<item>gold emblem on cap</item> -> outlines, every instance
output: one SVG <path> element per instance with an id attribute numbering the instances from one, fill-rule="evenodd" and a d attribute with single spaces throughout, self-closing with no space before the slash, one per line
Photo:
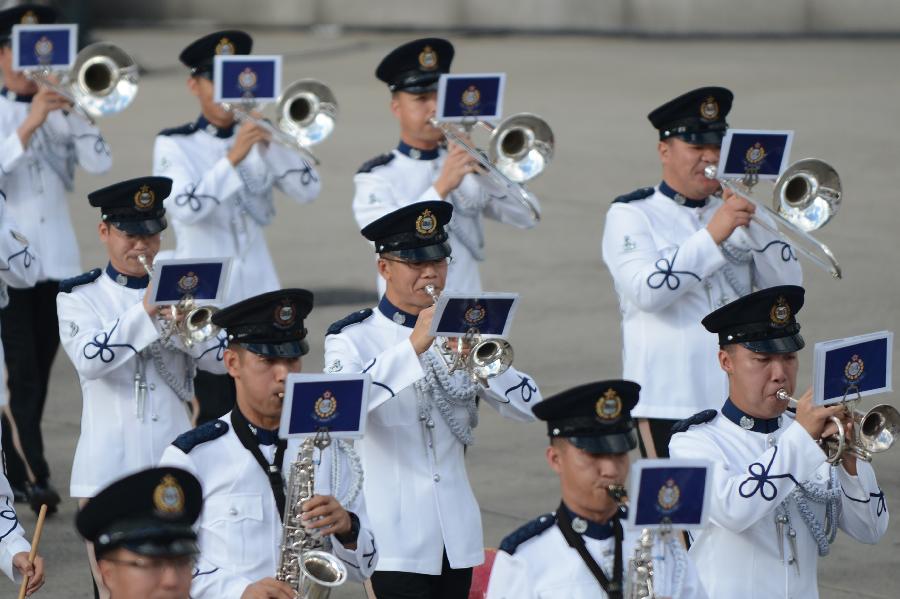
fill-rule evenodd
<path id="1" fill-rule="evenodd" d="M 429 46 L 427 44 L 418 57 L 418 61 L 422 70 L 430 71 L 438 68 L 438 54 Z"/>
<path id="2" fill-rule="evenodd" d="M 145 211 L 151 209 L 155 203 L 155 192 L 147 185 L 142 185 L 134 196 L 134 203 L 137 210 Z"/>
<path id="3" fill-rule="evenodd" d="M 849 381 L 854 383 L 860 379 L 864 370 L 864 362 L 859 355 L 854 354 L 845 366 L 844 371 L 845 378 Z"/>
<path id="4" fill-rule="evenodd" d="M 20 20 L 20 24 L 39 24 L 39 20 L 35 12 L 31 10 L 27 10 L 22 16 Z"/>
<path id="5" fill-rule="evenodd" d="M 772 324 L 780 326 L 787 324 L 791 317 L 791 311 L 790 306 L 784 296 L 779 296 L 775 303 L 770 310 L 770 317 Z"/>
<path id="6" fill-rule="evenodd" d="M 337 399 L 330 390 L 326 390 L 321 397 L 316 400 L 314 407 L 315 414 L 320 419 L 326 419 L 331 417 L 336 412 L 337 406 Z"/>
<path id="7" fill-rule="evenodd" d="M 660 507 L 665 511 L 671 511 L 678 503 L 680 496 L 680 489 L 673 479 L 669 478 L 658 492 L 657 500 Z"/>
<path id="8" fill-rule="evenodd" d="M 437 219 L 430 210 L 426 209 L 417 219 L 415 225 L 416 230 L 422 237 L 431 237 L 437 230 L 438 223 Z"/>
<path id="9" fill-rule="evenodd" d="M 618 394 L 610 387 L 596 402 L 595 409 L 597 416 L 602 420 L 609 421 L 614 420 L 620 416 L 622 408 L 622 401 Z"/>
<path id="10" fill-rule="evenodd" d="M 171 515 L 180 514 L 184 508 L 184 492 L 174 477 L 170 475 L 166 475 L 156 487 L 153 493 L 153 499 L 154 505 L 159 512 Z"/>
<path id="11" fill-rule="evenodd" d="M 296 321 L 296 310 L 294 304 L 287 302 L 285 302 L 276 307 L 274 315 L 275 326 L 285 329 L 289 328 Z"/>
<path id="12" fill-rule="evenodd" d="M 217 44 L 215 48 L 215 55 L 235 55 L 235 48 L 232 42 L 227 37 L 223 37 Z"/>
<path id="13" fill-rule="evenodd" d="M 745 156 L 746 161 L 753 165 L 757 165 L 763 161 L 767 154 L 765 149 L 760 142 L 757 142 L 747 149 Z"/>
<path id="14" fill-rule="evenodd" d="M 715 120 L 719 114 L 719 106 L 716 100 L 713 96 L 709 96 L 700 104 L 700 114 L 703 119 L 708 120 Z"/>

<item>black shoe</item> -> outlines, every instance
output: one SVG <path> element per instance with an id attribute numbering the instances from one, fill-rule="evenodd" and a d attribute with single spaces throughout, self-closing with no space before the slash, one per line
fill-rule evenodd
<path id="1" fill-rule="evenodd" d="M 14 503 L 23 503 L 28 502 L 29 498 L 27 489 L 11 484 L 11 488 L 13 493 Z"/>
<path id="2" fill-rule="evenodd" d="M 48 508 L 47 511 L 48 515 L 56 513 L 57 507 L 61 500 L 60 496 L 53 486 L 47 481 L 45 482 L 32 484 L 29 489 L 29 495 L 28 499 L 31 509 L 38 515 L 42 504 L 46 504 Z"/>

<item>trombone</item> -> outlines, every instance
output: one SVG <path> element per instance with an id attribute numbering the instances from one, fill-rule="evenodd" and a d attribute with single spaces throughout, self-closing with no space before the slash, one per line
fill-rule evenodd
<path id="1" fill-rule="evenodd" d="M 802 254 L 827 271 L 837 280 L 842 276 L 841 266 L 828 246 L 815 239 L 809 232 L 821 228 L 837 213 L 842 199 L 842 188 L 840 178 L 833 167 L 819 159 L 809 158 L 792 163 L 778 178 L 775 183 L 771 208 L 752 195 L 752 187 L 756 181 L 750 174 L 742 180 L 718 178 L 716 165 L 708 165 L 703 172 L 708 179 L 717 179 L 723 187 L 729 189 L 739 196 L 768 211 L 780 224 L 794 232 L 802 242 L 809 244 L 809 248 L 795 242 L 787 235 L 754 215 L 751 219 L 767 231 L 788 242 Z M 816 254 L 816 250 L 825 257 Z"/>
<path id="2" fill-rule="evenodd" d="M 128 107 L 133 101 L 138 89 L 139 71 L 134 59 L 121 48 L 109 42 L 98 42 L 87 46 L 78 53 L 72 68 L 69 72 L 62 74 L 59 83 L 53 80 L 54 71 L 42 68 L 26 71 L 26 76 L 69 100 L 78 113 L 92 124 L 100 117 L 118 113 Z"/>
<path id="3" fill-rule="evenodd" d="M 276 108 L 277 120 L 275 126 L 267 120 L 253 114 L 255 103 L 251 101 L 239 103 L 222 103 L 223 107 L 233 113 L 237 120 L 250 122 L 266 130 L 274 141 L 298 152 L 316 165 L 321 162 L 309 148 L 324 140 L 333 132 L 337 118 L 338 110 L 337 100 L 330 88 L 321 82 L 313 79 L 301 79 L 289 85 L 279 97 Z"/>
<path id="4" fill-rule="evenodd" d="M 446 138 L 460 146 L 475 159 L 493 181 L 509 191 L 530 213 L 535 223 L 541 219 L 536 206 L 530 201 L 522 184 L 540 174 L 552 160 L 555 146 L 553 133 L 548 123 L 539 116 L 529 113 L 519 113 L 506 118 L 496 127 L 483 120 L 463 121 L 463 131 L 459 131 L 454 125 L 432 118 L 429 123 L 441 130 Z M 466 139 L 475 126 L 486 130 L 490 135 L 487 154 Z"/>

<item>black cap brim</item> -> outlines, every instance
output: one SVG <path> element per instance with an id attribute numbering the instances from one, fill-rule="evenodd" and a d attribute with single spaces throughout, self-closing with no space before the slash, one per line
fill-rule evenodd
<path id="1" fill-rule="evenodd" d="M 748 342 L 741 344 L 746 348 L 756 353 L 770 353 L 774 354 L 789 353 L 799 351 L 805 347 L 805 342 L 802 336 L 798 333 L 790 336 Z"/>
<path id="2" fill-rule="evenodd" d="M 128 234 L 137 235 L 153 235 L 161 232 L 167 228 L 167 221 L 165 217 L 161 217 L 157 219 L 153 219 L 130 221 L 106 221 L 111 225 Z"/>
<path id="3" fill-rule="evenodd" d="M 138 554 L 149 557 L 176 557 L 196 555 L 200 553 L 199 547 L 197 541 L 186 539 L 174 539 L 169 541 L 161 541 L 137 543 L 122 543 L 119 546 Z"/>
<path id="4" fill-rule="evenodd" d="M 634 428 L 626 432 L 592 436 L 582 436 L 566 437 L 567 440 L 575 446 L 591 454 L 619 454 L 634 450 L 637 446 L 637 439 Z"/>
<path id="5" fill-rule="evenodd" d="M 445 241 L 441 243 L 414 248 L 398 250 L 387 252 L 385 254 L 402 260 L 416 262 L 431 261 L 449 257 L 452 251 L 450 243 Z"/>
<path id="6" fill-rule="evenodd" d="M 713 131 L 691 132 L 680 133 L 674 134 L 668 137 L 676 137 L 689 144 L 696 145 L 721 145 L 725 135 L 725 130 L 721 131 Z"/>
<path id="7" fill-rule="evenodd" d="M 306 339 L 296 341 L 291 341 L 279 343 L 241 343 L 241 345 L 249 351 L 260 355 L 278 358 L 298 358 L 306 355 L 309 351 L 309 345 Z"/>

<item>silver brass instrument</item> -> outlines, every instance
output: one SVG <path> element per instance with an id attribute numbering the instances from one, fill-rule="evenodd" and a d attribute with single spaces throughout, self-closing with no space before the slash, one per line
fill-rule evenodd
<path id="1" fill-rule="evenodd" d="M 498 337 L 482 338 L 477 329 L 471 328 L 465 335 L 457 338 L 456 348 L 451 348 L 449 340 L 438 336 L 436 340 L 439 351 L 450 373 L 460 370 L 465 370 L 476 382 L 500 375 L 508 369 L 514 360 L 514 352 L 510 343 L 504 339 Z M 426 285 L 425 290 L 437 304 L 438 296 L 433 285 Z M 466 347 L 470 348 L 467 355 L 465 351 Z"/>
<path id="2" fill-rule="evenodd" d="M 814 158 L 808 158 L 792 163 L 775 181 L 771 208 L 752 195 L 752 188 L 756 181 L 751 177 L 743 180 L 731 179 L 718 179 L 722 186 L 733 191 L 737 195 L 768 211 L 780 224 L 794 233 L 799 239 L 795 241 L 787 235 L 754 216 L 752 220 L 769 232 L 788 242 L 802 254 L 827 271 L 836 279 L 841 278 L 841 268 L 832 251 L 824 244 L 815 239 L 809 232 L 821 228 L 837 213 L 842 199 L 842 186 L 837 172 L 825 162 Z M 710 165 L 705 168 L 705 176 L 710 179 L 717 179 L 717 166 Z M 807 243 L 809 247 L 802 246 L 799 242 Z"/>
<path id="3" fill-rule="evenodd" d="M 851 437 L 847 437 L 845 428 L 839 418 L 832 416 L 831 421 L 835 423 L 838 430 L 836 434 L 823 439 L 821 443 L 826 454 L 828 463 L 833 465 L 838 463 L 846 453 L 868 462 L 872 461 L 874 454 L 884 452 L 891 448 L 900 434 L 900 412 L 892 406 L 885 404 L 878 405 L 866 412 L 855 409 L 860 399 L 852 399 L 844 402 L 846 409 L 850 412 L 853 425 Z M 780 389 L 776 394 L 777 399 L 788 402 L 789 407 L 796 408 L 797 400 L 790 396 L 785 389 Z"/>
<path id="4" fill-rule="evenodd" d="M 239 121 L 246 121 L 262 128 L 270 134 L 273 141 L 300 153 L 317 165 L 321 163 L 309 148 L 319 143 L 328 137 L 333 131 L 337 120 L 338 108 L 337 100 L 330 88 L 321 82 L 313 79 L 301 79 L 287 86 L 278 99 L 276 108 L 277 126 L 273 125 L 268 121 L 253 114 L 256 105 L 251 101 L 239 103 L 223 103 L 223 107 L 232 112 Z"/>
<path id="5" fill-rule="evenodd" d="M 59 94 L 71 101 L 76 111 L 93 124 L 95 118 L 119 113 L 131 104 L 138 90 L 139 73 L 137 65 L 132 57 L 119 47 L 109 42 L 97 42 L 86 47 L 78 53 L 72 68 L 68 73 L 62 73 L 59 84 L 52 79 L 57 74 L 45 69 L 27 70 L 26 74 L 29 78 Z"/>
<path id="6" fill-rule="evenodd" d="M 453 124 L 431 119 L 432 126 L 440 129 L 447 139 L 460 146 L 475 159 L 493 181 L 509 191 L 531 214 L 534 221 L 540 220 L 540 214 L 530 200 L 521 184 L 539 175 L 551 162 L 554 151 L 554 135 L 548 123 L 538 116 L 530 113 L 518 113 L 505 119 L 496 127 L 483 120 L 463 121 L 463 132 Z M 484 129 L 490 133 L 487 153 L 467 141 L 472 129 L 477 126 Z"/>
<path id="7" fill-rule="evenodd" d="M 629 560 L 627 581 L 628 585 L 626 598 L 631 599 L 651 599 L 656 597 L 654 590 L 653 547 L 654 541 L 653 532 L 649 529 L 643 529 L 638 544 L 635 549 L 633 557 Z"/>
<path id="8" fill-rule="evenodd" d="M 322 452 L 330 443 L 330 437 L 325 433 L 304 440 L 301 446 L 298 461 L 291 463 L 287 484 L 287 493 L 278 567 L 276 571 L 276 579 L 287 583 L 297 594 L 299 599 L 327 599 L 333 587 L 342 585 L 347 580 L 347 570 L 343 562 L 329 552 L 325 539 L 306 530 L 301 519 L 303 504 L 314 495 L 315 473 L 314 452 L 317 447 Z"/>
<path id="9" fill-rule="evenodd" d="M 214 306 L 196 306 L 191 295 L 185 295 L 177 304 L 172 306 L 172 317 L 174 324 L 166 333 L 167 337 L 173 333 L 178 334 L 185 346 L 189 348 L 196 344 L 202 344 L 216 336 L 221 328 L 212 323 L 212 317 L 219 309 Z M 148 274 L 152 277 L 153 272 L 144 255 L 139 255 L 138 259 Z M 184 314 L 183 318 L 178 322 L 179 313 Z"/>

